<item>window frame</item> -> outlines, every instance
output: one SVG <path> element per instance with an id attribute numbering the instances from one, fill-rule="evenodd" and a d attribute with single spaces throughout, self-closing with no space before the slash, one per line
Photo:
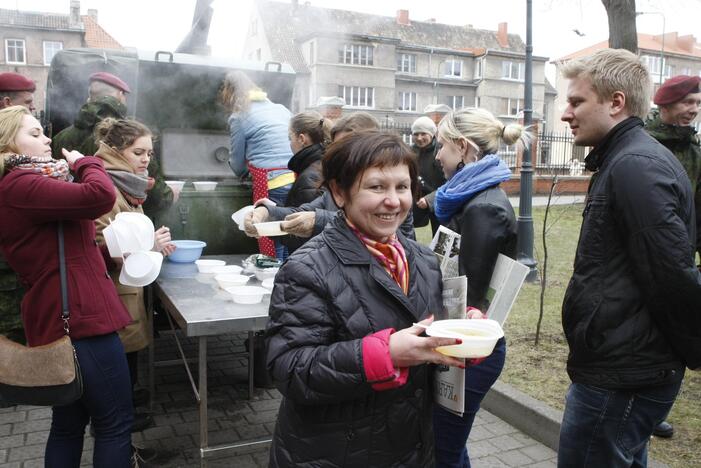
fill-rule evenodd
<path id="1" fill-rule="evenodd" d="M 452 110 L 456 110 L 465 107 L 464 105 L 465 101 L 465 96 L 463 95 L 447 95 L 446 97 L 445 95 L 446 103 Z M 456 107 L 456 102 L 459 98 L 461 105 Z"/>
<path id="2" fill-rule="evenodd" d="M 352 86 L 338 85 L 339 97 L 343 98 L 346 104 L 349 108 L 368 109 L 375 109 L 375 87 L 357 86 Z M 365 105 L 361 105 L 361 93 L 363 97 L 362 101 Z M 371 103 L 368 105 L 368 100 Z"/>
<path id="3" fill-rule="evenodd" d="M 339 49 L 339 61 L 338 63 L 346 65 L 368 66 L 369 67 L 374 66 L 374 47 L 372 44 L 344 43 Z"/>
<path id="4" fill-rule="evenodd" d="M 502 79 L 516 81 L 524 81 L 525 77 L 525 65 L 524 63 L 511 60 L 502 60 Z M 516 77 L 513 76 L 514 69 L 516 69 Z M 508 73 L 506 68 L 508 67 Z"/>
<path id="5" fill-rule="evenodd" d="M 403 53 L 398 53 L 397 64 L 397 71 L 405 73 L 417 74 L 417 54 Z"/>
<path id="6" fill-rule="evenodd" d="M 398 91 L 397 102 L 397 110 L 401 112 L 417 112 L 417 93 L 414 91 Z M 408 97 L 408 109 L 405 105 Z"/>
<path id="7" fill-rule="evenodd" d="M 12 38 L 5 38 L 5 62 L 8 64 L 20 64 L 25 65 L 27 64 L 26 43 L 26 39 Z M 23 61 L 16 61 L 10 60 L 10 41 L 16 41 L 21 43 L 22 47 L 21 49 Z M 14 48 L 18 47 L 15 44 L 13 47 Z"/>
<path id="8" fill-rule="evenodd" d="M 52 58 L 60 51 L 63 50 L 63 41 L 50 41 L 44 40 L 42 42 L 43 58 L 43 62 L 45 66 L 50 66 Z M 54 51 L 47 63 L 47 44 L 58 44 L 59 48 Z"/>
<path id="9" fill-rule="evenodd" d="M 443 66 L 442 75 L 445 78 L 461 79 L 463 76 L 464 65 L 462 60 L 454 59 L 448 59 L 443 62 Z M 459 64 L 459 73 L 455 75 L 455 64 Z M 450 73 L 447 72 L 448 64 L 451 65 L 450 69 Z"/>

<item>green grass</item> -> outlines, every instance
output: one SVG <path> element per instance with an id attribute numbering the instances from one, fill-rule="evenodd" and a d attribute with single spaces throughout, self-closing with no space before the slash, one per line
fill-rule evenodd
<path id="1" fill-rule="evenodd" d="M 508 342 L 507 362 L 501 380 L 561 411 L 564 407 L 564 396 L 570 382 L 565 369 L 568 348 L 561 325 L 561 308 L 563 296 L 572 271 L 572 266 L 580 228 L 582 205 L 553 206 L 549 213 L 547 241 L 548 249 L 547 281 L 544 300 L 544 310 L 539 343 L 535 346 L 535 337 L 539 311 L 540 287 L 539 283 L 525 283 L 504 327 Z M 668 419 L 675 427 L 675 436 L 671 439 L 653 438 L 650 445 L 650 456 L 675 468 L 701 466 L 701 454 L 698 450 L 701 440 L 701 373 L 687 371 L 685 382 Z M 545 208 L 534 208 L 534 219 L 535 255 L 540 270 L 543 261 L 542 228 Z M 428 244 L 431 235 L 430 228 L 417 229 L 417 236 L 420 242 Z"/>

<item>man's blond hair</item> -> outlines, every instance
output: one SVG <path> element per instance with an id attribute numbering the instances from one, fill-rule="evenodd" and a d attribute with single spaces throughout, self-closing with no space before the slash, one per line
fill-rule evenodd
<path id="1" fill-rule="evenodd" d="M 622 49 L 603 49 L 590 56 L 572 60 L 564 64 L 562 71 L 563 77 L 568 79 L 585 78 L 589 80 L 600 101 L 611 98 L 614 92 L 621 91 L 625 96 L 625 108 L 631 116 L 643 118 L 648 114 L 650 104 L 651 82 L 649 72 L 641 62 L 638 56 L 629 51 Z"/>

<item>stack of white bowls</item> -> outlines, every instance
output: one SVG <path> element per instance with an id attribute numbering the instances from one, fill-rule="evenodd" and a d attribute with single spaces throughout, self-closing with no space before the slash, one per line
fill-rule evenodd
<path id="1" fill-rule="evenodd" d="M 155 234 L 154 225 L 148 217 L 140 213 L 124 212 L 116 215 L 115 219 L 102 231 L 111 257 L 124 259 L 119 281 L 125 285 L 139 287 L 145 286 L 155 281 L 160 271 L 163 258 L 159 252 L 153 252 Z"/>

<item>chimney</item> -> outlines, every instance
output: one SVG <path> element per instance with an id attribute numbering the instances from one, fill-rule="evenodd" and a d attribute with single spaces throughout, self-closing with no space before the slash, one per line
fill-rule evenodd
<path id="1" fill-rule="evenodd" d="M 689 53 L 693 53 L 694 45 L 697 43 L 693 35 L 685 35 L 677 37 L 677 43 L 678 47 L 685 51 Z"/>
<path id="2" fill-rule="evenodd" d="M 401 9 L 403 10 L 397 10 L 397 14 L 396 17 L 397 24 L 404 25 L 410 25 L 409 14 L 409 10 L 405 10 Z"/>
<path id="3" fill-rule="evenodd" d="M 69 22 L 71 26 L 78 26 L 80 23 L 80 0 L 70 0 L 70 17 Z"/>
<path id="4" fill-rule="evenodd" d="M 504 48 L 509 48 L 508 35 L 508 22 L 502 22 L 498 24 L 497 40 L 500 46 Z"/>
<path id="5" fill-rule="evenodd" d="M 93 19 L 96 24 L 98 21 L 98 10 L 96 9 L 88 9 L 87 12 L 88 16 Z"/>

